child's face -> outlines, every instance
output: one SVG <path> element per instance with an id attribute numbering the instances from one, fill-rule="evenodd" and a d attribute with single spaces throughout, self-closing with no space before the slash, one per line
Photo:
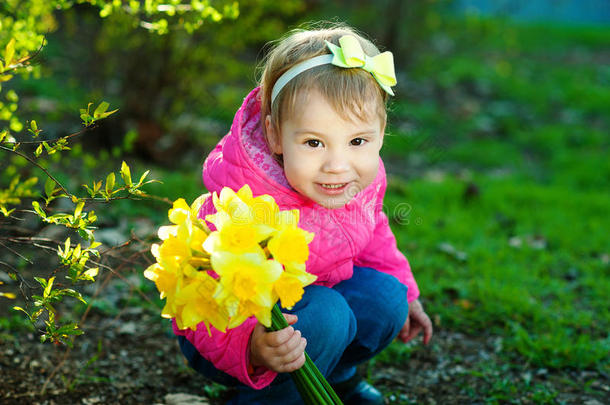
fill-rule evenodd
<path id="1" fill-rule="evenodd" d="M 372 114 L 369 120 L 363 121 L 356 118 L 352 121 L 343 119 L 316 89 L 309 91 L 308 96 L 294 108 L 298 113 L 280 123 L 280 134 L 274 133 L 270 115 L 266 119 L 266 126 L 269 142 L 274 153 L 282 154 L 285 174 L 290 185 L 301 194 L 328 208 L 340 208 L 349 202 L 356 194 L 372 183 L 377 174 L 379 162 L 379 151 L 382 145 L 385 123 L 377 114 Z M 369 108 L 373 111 L 377 106 L 371 100 Z"/>

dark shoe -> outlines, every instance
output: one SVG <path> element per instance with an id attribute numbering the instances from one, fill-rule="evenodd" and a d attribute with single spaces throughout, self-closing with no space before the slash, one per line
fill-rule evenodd
<path id="1" fill-rule="evenodd" d="M 355 373 L 355 376 L 344 382 L 339 383 L 334 386 L 335 391 L 342 401 L 344 405 L 381 405 L 385 404 L 383 396 L 377 389 L 368 383 L 359 375 Z"/>

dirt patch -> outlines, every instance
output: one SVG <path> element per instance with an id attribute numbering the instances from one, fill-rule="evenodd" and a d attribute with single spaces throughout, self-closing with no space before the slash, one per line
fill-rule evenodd
<path id="1" fill-rule="evenodd" d="M 232 393 L 198 375 L 187 367 L 167 322 L 158 320 L 157 316 L 137 310 L 123 312 L 120 319 L 103 317 L 94 313 L 88 318 L 84 335 L 77 338 L 74 349 L 66 353 L 66 347 L 38 343 L 38 337 L 31 333 L 15 335 L 3 333 L 0 340 L 0 372 L 2 376 L 0 399 L 1 404 L 171 404 L 223 404 Z M 497 337 L 476 337 L 439 330 L 429 348 L 413 346 L 407 355 L 398 353 L 396 346 L 390 348 L 391 356 L 382 356 L 362 369 L 373 383 L 383 390 L 389 404 L 429 404 L 544 403 L 600 405 L 610 393 L 608 376 L 592 371 L 552 371 L 529 366 L 502 363 L 502 348 Z M 178 393 L 195 395 L 179 398 Z"/>

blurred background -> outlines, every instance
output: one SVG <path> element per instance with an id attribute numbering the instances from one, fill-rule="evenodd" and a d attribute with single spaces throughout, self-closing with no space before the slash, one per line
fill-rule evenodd
<path id="1" fill-rule="evenodd" d="M 19 95 L 17 115 L 23 123 L 34 118 L 43 129 L 41 139 L 55 139 L 81 130 L 78 111 L 90 101 L 106 101 L 120 110 L 74 141 L 66 159 L 45 162 L 73 190 L 128 162 L 135 173 L 150 169 L 152 177 L 161 181 L 146 186 L 147 192 L 171 201 L 183 196 L 189 202 L 202 193 L 201 166 L 207 154 L 228 130 L 235 111 L 258 80 L 257 65 L 264 55 L 266 43 L 303 23 L 324 20 L 348 22 L 394 54 L 398 83 L 389 111 L 388 134 L 382 153 L 390 177 L 385 206 L 400 248 L 409 259 L 437 333 L 432 346 L 394 344 L 365 367 L 367 377 L 386 392 L 389 403 L 516 403 L 603 404 L 610 394 L 610 236 L 610 149 L 610 4 L 607 0 L 453 1 L 240 0 L 238 17 L 206 22 L 191 34 L 171 19 L 169 32 L 159 35 L 134 24 L 131 17 L 117 12 L 100 19 L 100 9 L 83 3 L 49 16 L 45 45 L 35 59 L 39 74 L 15 78 L 3 86 L 0 100 L 12 89 Z M 2 370 L 23 363 L 23 374 L 13 374 L 12 388 L 0 389 L 0 399 L 30 392 L 37 374 L 51 379 L 56 393 L 27 397 L 39 400 L 101 397 L 99 404 L 119 401 L 169 402 L 168 393 L 185 392 L 221 402 L 230 392 L 200 379 L 181 363 L 179 352 L 158 314 L 161 306 L 152 284 L 141 276 L 147 259 L 140 259 L 113 272 L 86 292 L 91 305 L 66 308 L 63 317 L 79 319 L 84 312 L 90 317 L 82 345 L 71 354 L 72 368 L 48 377 L 53 367 L 26 354 L 40 352 L 50 362 L 62 357 L 37 348 L 35 333 L 3 298 L 0 315 Z M 166 223 L 168 203 L 157 200 L 124 200 L 96 207 L 98 219 L 96 238 L 110 248 L 137 238 L 135 252 L 145 256 L 157 227 Z M 38 251 L 6 243 L 12 232 L 62 239 L 37 222 L 0 219 L 0 262 L 0 279 L 6 292 L 19 289 L 6 268 L 41 271 L 49 259 Z M 13 173 L 36 171 L 17 157 L 0 151 L 0 188 L 6 187 Z M 124 346 L 147 330 L 155 330 L 154 341 L 143 353 Z M 164 375 L 144 375 L 153 359 Z M 109 372 L 119 364 L 127 372 Z"/>

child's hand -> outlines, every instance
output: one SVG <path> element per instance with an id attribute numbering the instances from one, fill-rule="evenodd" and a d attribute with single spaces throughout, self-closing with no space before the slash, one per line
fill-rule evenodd
<path id="1" fill-rule="evenodd" d="M 429 317 L 424 311 L 422 306 L 419 300 L 413 300 L 409 305 L 409 312 L 406 321 L 398 335 L 398 337 L 402 342 L 406 343 L 416 337 L 423 329 L 424 333 L 423 341 L 427 346 L 432 336 L 433 332 L 432 323 Z"/>
<path id="2" fill-rule="evenodd" d="M 268 332 L 262 324 L 258 323 L 255 327 L 250 340 L 250 360 L 253 367 L 263 366 L 278 373 L 292 372 L 300 368 L 305 363 L 305 357 L 304 353 L 306 345 L 306 339 L 302 337 L 300 331 L 296 330 L 290 326 L 279 331 L 272 332 Z M 297 315 L 283 314 L 290 325 L 297 322 Z"/>

